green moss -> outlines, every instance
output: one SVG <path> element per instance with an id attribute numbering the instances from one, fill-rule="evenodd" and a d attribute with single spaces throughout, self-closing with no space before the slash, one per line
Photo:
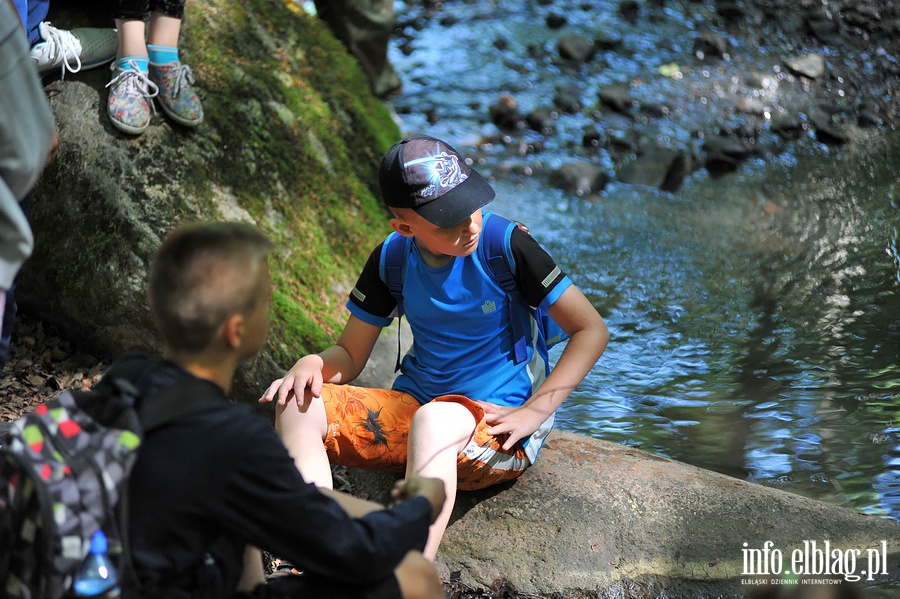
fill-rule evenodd
<path id="1" fill-rule="evenodd" d="M 384 106 L 369 93 L 367 80 L 352 57 L 319 20 L 296 9 L 295 5 L 264 1 L 234 3 L 218 0 L 205 3 L 188 3 L 182 44 L 194 70 L 203 96 L 206 118 L 197 156 L 187 169 L 183 184 L 205 214 L 219 193 L 228 193 L 279 246 L 270 261 L 277 290 L 273 297 L 271 346 L 279 363 L 289 364 L 301 353 L 318 349 L 332 342 L 346 317 L 343 306 L 347 292 L 371 249 L 389 230 L 377 194 L 376 169 L 381 156 L 400 135 Z"/>

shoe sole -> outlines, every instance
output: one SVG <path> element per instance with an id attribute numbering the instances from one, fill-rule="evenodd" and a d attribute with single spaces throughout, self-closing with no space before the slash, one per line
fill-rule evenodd
<path id="1" fill-rule="evenodd" d="M 181 117 L 169 109 L 162 101 L 158 101 L 157 103 L 168 117 L 178 124 L 188 128 L 195 128 L 203 122 L 203 116 L 196 120 L 189 120 Z"/>
<path id="2" fill-rule="evenodd" d="M 120 122 L 115 120 L 110 114 L 109 117 L 110 121 L 114 128 L 122 132 L 127 133 L 133 135 L 138 135 L 144 132 L 148 128 L 150 123 L 142 127 L 134 127 Z"/>

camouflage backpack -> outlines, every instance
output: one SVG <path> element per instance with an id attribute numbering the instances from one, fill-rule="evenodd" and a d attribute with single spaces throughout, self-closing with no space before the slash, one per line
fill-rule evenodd
<path id="1" fill-rule="evenodd" d="M 109 540 L 109 554 L 118 562 L 123 595 L 131 595 L 137 588 L 127 548 L 127 491 L 127 481 L 145 432 L 164 425 L 180 416 L 209 407 L 210 403 L 180 389 L 163 391 L 142 406 L 139 394 L 130 381 L 140 377 L 108 375 L 90 391 L 65 391 L 15 422 L 8 431 L 8 440 L 0 440 L 0 536 L 4 541 L 0 549 L 0 596 L 29 599 L 36 598 L 58 599 L 67 593 L 74 573 L 87 555 L 93 534 L 101 528 Z M 141 371 L 148 370 L 147 364 L 159 363 L 142 359 Z"/>

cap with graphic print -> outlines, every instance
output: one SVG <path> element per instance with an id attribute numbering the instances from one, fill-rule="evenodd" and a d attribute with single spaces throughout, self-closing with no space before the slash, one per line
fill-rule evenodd
<path id="1" fill-rule="evenodd" d="M 473 169 L 466 165 L 454 148 L 439 139 L 423 135 L 416 135 L 398 142 L 386 153 L 380 165 L 379 180 L 383 200 L 388 207 L 411 209 L 428 221 L 443 228 L 453 227 L 463 222 L 473 213 L 493 200 L 495 193 L 492 187 Z"/>

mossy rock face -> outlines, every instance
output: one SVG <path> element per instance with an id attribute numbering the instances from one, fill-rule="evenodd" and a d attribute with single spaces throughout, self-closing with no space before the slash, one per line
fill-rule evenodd
<path id="1" fill-rule="evenodd" d="M 206 118 L 197 130 L 186 130 L 156 114 L 149 129 L 139 137 L 124 136 L 111 126 L 106 114 L 108 71 L 102 68 L 48 84 L 47 89 L 60 133 L 59 155 L 34 190 L 30 219 L 36 235 L 36 250 L 22 273 L 16 296 L 25 309 L 56 325 L 79 345 L 108 359 L 131 349 L 159 350 L 146 305 L 146 279 L 152 255 L 165 233 L 182 222 L 208 220 L 240 220 L 255 224 L 278 244 L 270 261 L 275 287 L 269 343 L 261 358 L 240 373 L 236 393 L 251 396 L 301 354 L 329 345 L 344 323 L 344 300 L 369 251 L 388 231 L 387 219 L 376 197 L 378 160 L 400 134 L 387 111 L 369 92 L 367 81 L 355 62 L 321 22 L 297 9 L 295 4 L 255 0 L 239 3 L 216 0 L 188 4 L 181 39 L 181 59 L 193 67 Z"/>

